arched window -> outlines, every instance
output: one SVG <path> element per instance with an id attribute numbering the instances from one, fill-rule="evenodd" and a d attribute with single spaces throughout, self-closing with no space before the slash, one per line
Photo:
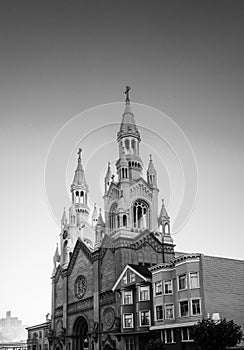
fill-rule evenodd
<path id="1" fill-rule="evenodd" d="M 145 201 L 141 200 L 137 200 L 134 204 L 133 209 L 133 224 L 134 228 L 143 229 L 148 228 L 149 226 L 149 210 L 148 205 Z"/>
<path id="2" fill-rule="evenodd" d="M 169 232 L 169 225 L 167 222 L 164 226 L 164 233 L 168 234 Z"/>
<path id="3" fill-rule="evenodd" d="M 132 154 L 135 154 L 136 152 L 135 145 L 135 141 L 133 138 L 131 141 Z"/>
<path id="4" fill-rule="evenodd" d="M 120 226 L 120 218 L 121 217 L 117 216 L 117 228 L 121 227 Z"/>
<path id="5" fill-rule="evenodd" d="M 109 221 L 110 231 L 113 231 L 116 227 L 116 217 L 117 205 L 115 202 L 111 207 L 109 215 Z"/>
<path id="6" fill-rule="evenodd" d="M 123 215 L 123 226 L 127 226 L 127 216 L 125 215 Z"/>

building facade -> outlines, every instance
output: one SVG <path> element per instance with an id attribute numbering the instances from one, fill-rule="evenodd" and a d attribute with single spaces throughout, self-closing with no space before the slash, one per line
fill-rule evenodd
<path id="1" fill-rule="evenodd" d="M 154 324 L 149 328 L 154 331 L 160 331 L 161 338 L 165 345 L 165 349 L 179 350 L 184 349 L 188 350 L 196 348 L 190 336 L 190 328 L 203 318 L 221 319 L 233 320 L 244 328 L 244 296 L 243 292 L 244 284 L 244 261 L 208 256 L 201 254 L 184 254 L 176 257 L 169 263 L 159 264 L 150 268 L 152 273 L 154 320 Z"/>
<path id="2" fill-rule="evenodd" d="M 80 148 L 78 154 L 78 161 L 71 187 L 71 205 L 67 216 L 65 209 L 61 220 L 60 241 L 53 258 L 54 266 L 52 277 L 52 312 L 51 323 L 48 336 L 51 350 L 114 349 L 143 350 L 148 339 L 149 329 L 153 321 L 152 299 L 151 274 L 147 267 L 163 263 L 169 263 L 174 257 L 174 246 L 170 231 L 170 220 L 163 201 L 160 212 L 158 208 L 158 198 L 157 173 L 150 155 L 146 176 L 143 175 L 143 164 L 140 152 L 141 135 L 136 125 L 129 96 L 129 90 L 127 86 L 125 106 L 119 131 L 117 132 L 118 159 L 115 165 L 116 171 L 116 176 L 112 174 L 113 170 L 109 162 L 104 182 L 104 211 L 98 211 L 95 205 L 92 211 L 88 204 L 89 187 L 82 164 Z M 131 281 L 132 292 L 127 293 L 128 286 L 123 285 L 125 278 L 122 273 L 129 275 L 133 270 L 135 275 L 135 281 Z M 135 306 L 125 302 L 135 299 Z"/>
<path id="3" fill-rule="evenodd" d="M 49 350 L 49 342 L 48 338 L 50 327 L 50 320 L 48 320 L 44 323 L 29 327 L 26 328 L 28 333 L 27 342 L 27 350 Z"/>

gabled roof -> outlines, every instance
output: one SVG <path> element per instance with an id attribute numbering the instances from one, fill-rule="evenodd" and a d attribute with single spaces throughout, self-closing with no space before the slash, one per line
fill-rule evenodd
<path id="1" fill-rule="evenodd" d="M 152 275 L 150 271 L 149 272 L 148 268 L 143 265 L 128 264 L 128 266 L 129 266 L 133 269 L 137 271 L 137 272 L 145 277 L 149 277 L 149 279 Z"/>
<path id="2" fill-rule="evenodd" d="M 134 273 L 146 282 L 150 280 L 151 278 L 151 273 L 145 266 L 139 265 L 127 264 L 124 268 L 117 280 L 112 289 L 114 292 L 115 290 L 122 279 L 125 273 L 128 269 Z"/>

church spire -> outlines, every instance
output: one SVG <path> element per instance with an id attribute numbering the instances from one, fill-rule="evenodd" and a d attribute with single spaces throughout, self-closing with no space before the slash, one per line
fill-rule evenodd
<path id="1" fill-rule="evenodd" d="M 157 186 L 157 173 L 153 163 L 152 156 L 150 153 L 149 166 L 148 164 L 147 177 L 147 181 L 150 186 L 156 188 Z"/>
<path id="2" fill-rule="evenodd" d="M 117 134 L 117 141 L 119 145 L 119 159 L 116 164 L 117 168 L 117 173 L 119 174 L 121 169 L 120 162 L 126 158 L 128 162 L 129 171 L 127 171 L 128 175 L 127 179 L 136 180 L 142 176 L 142 161 L 140 157 L 139 146 L 141 140 L 139 131 L 138 131 L 131 105 L 130 100 L 129 91 L 132 89 L 127 85 L 125 93 L 126 96 L 124 113 L 123 113 L 119 131 Z"/>
<path id="3" fill-rule="evenodd" d="M 72 200 L 72 204 L 74 204 L 77 213 L 87 215 L 85 216 L 89 215 L 89 208 L 87 203 L 88 199 L 88 194 L 89 190 L 85 177 L 85 173 L 83 169 L 81 158 L 81 154 L 82 150 L 80 147 L 78 151 L 78 156 L 77 167 L 75 171 L 74 178 L 71 186 Z"/>

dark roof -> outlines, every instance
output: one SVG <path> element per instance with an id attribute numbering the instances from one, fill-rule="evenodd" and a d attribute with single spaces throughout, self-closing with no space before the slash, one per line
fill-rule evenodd
<path id="1" fill-rule="evenodd" d="M 149 272 L 148 268 L 143 265 L 128 264 L 128 266 L 129 266 L 145 277 L 151 277 L 152 275 L 150 271 Z"/>

